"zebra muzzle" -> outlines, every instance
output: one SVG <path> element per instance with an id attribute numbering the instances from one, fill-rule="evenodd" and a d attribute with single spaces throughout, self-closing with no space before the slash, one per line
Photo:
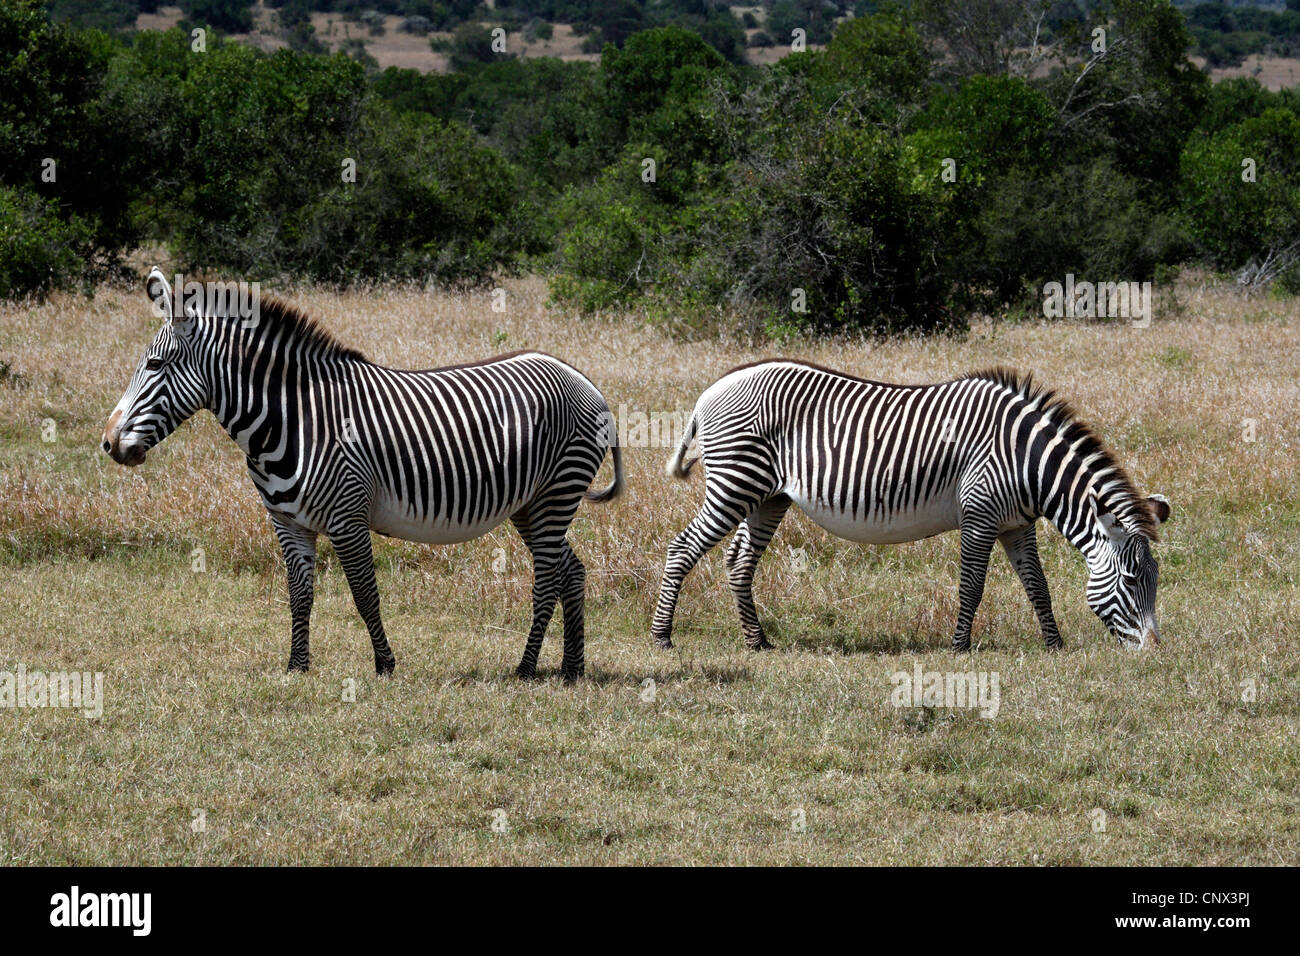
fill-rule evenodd
<path id="1" fill-rule="evenodd" d="M 103 445 L 115 462 L 130 467 L 134 467 L 144 463 L 147 452 L 139 445 L 129 445 L 124 448 L 119 445 L 105 441 Z"/>
<path id="2" fill-rule="evenodd" d="M 133 443 L 123 446 L 118 435 L 110 435 L 106 433 L 101 446 L 104 451 L 112 457 L 115 462 L 130 467 L 141 465 L 145 460 L 147 452 L 141 445 Z"/>

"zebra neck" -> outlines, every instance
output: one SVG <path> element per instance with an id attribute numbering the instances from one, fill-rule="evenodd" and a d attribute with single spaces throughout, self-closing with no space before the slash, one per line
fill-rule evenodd
<path id="1" fill-rule="evenodd" d="M 261 335 L 243 341 L 237 334 L 226 340 L 227 348 L 218 350 L 210 408 L 224 429 L 247 456 L 250 468 L 270 474 L 282 474 L 289 465 L 296 465 L 303 438 L 304 417 L 312 406 L 310 395 L 316 385 L 331 375 L 327 356 L 318 355 L 276 335 Z"/>
<path id="2" fill-rule="evenodd" d="M 1058 523 L 1054 521 L 1058 529 L 1082 554 L 1090 567 L 1097 562 L 1105 563 L 1114 553 L 1116 532 L 1106 528 L 1098 509 L 1115 516 L 1123 533 L 1134 534 L 1140 531 L 1134 512 L 1141 505 L 1128 495 L 1107 487 L 1105 475 L 1094 477 L 1093 482 L 1082 485 L 1070 507 L 1070 517 Z"/>
<path id="3" fill-rule="evenodd" d="M 1105 476 L 1097 474 L 1080 456 L 1071 454 L 1053 467 L 1034 469 L 1042 478 L 1038 504 L 1039 512 L 1051 522 L 1062 535 L 1082 553 L 1087 561 L 1091 562 L 1099 542 L 1107 541 L 1107 535 L 1101 527 L 1093 499 L 1093 491 L 1105 487 Z"/>

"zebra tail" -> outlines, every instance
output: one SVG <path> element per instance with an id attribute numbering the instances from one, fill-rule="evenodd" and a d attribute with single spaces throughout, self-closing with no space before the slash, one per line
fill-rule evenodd
<path id="1" fill-rule="evenodd" d="M 693 413 L 686 428 L 681 442 L 672 458 L 668 461 L 666 469 L 669 476 L 683 480 L 689 477 L 690 470 L 701 459 L 699 455 L 688 460 L 685 458 L 688 448 L 698 433 L 698 422 L 696 417 Z"/>
<path id="2" fill-rule="evenodd" d="M 615 442 L 610 444 L 610 449 L 614 470 L 614 477 L 612 482 L 607 488 L 596 491 L 589 490 L 583 494 L 586 500 L 597 503 L 609 501 L 618 496 L 622 491 L 625 485 L 624 471 L 622 461 L 621 447 Z"/>

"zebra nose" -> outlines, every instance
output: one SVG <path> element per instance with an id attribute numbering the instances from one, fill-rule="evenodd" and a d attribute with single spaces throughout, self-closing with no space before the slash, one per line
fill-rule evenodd
<path id="1" fill-rule="evenodd" d="M 107 423 L 103 434 L 102 449 L 112 456 L 114 444 L 118 436 L 118 431 L 117 427 L 122 414 L 120 410 L 114 410 Z"/>

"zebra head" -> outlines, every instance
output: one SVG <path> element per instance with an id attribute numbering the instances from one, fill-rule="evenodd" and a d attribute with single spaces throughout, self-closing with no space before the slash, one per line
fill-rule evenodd
<path id="1" fill-rule="evenodd" d="M 1152 553 L 1148 533 L 1140 527 L 1128 526 L 1110 511 L 1098 510 L 1094 543 L 1088 560 L 1089 576 L 1087 587 L 1088 604 L 1122 645 L 1140 649 L 1150 644 L 1160 644 L 1155 605 L 1158 575 L 1158 565 Z M 1162 495 L 1150 496 L 1143 504 L 1157 523 L 1163 523 L 1170 515 L 1170 504 Z M 1094 508 L 1099 507 L 1094 497 Z"/>
<path id="2" fill-rule="evenodd" d="M 193 311 L 184 316 L 176 316 L 172 309 L 172 295 L 166 279 L 155 266 L 146 281 L 147 294 L 164 316 L 164 322 L 131 378 L 126 390 L 111 414 L 103 435 L 102 448 L 118 463 L 133 467 L 144 462 L 148 450 L 159 443 L 207 403 L 195 339 L 197 317 Z"/>

